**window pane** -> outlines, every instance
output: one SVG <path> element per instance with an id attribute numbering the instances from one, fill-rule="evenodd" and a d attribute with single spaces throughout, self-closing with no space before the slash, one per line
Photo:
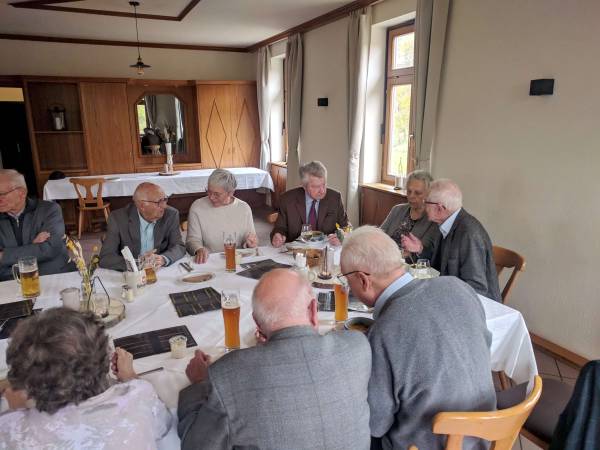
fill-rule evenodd
<path id="1" fill-rule="evenodd" d="M 388 150 L 387 173 L 391 176 L 406 175 L 407 171 L 407 167 L 409 144 L 410 104 L 411 104 L 411 84 L 405 85 L 396 85 L 392 86 L 390 112 L 389 135 Z"/>
<path id="2" fill-rule="evenodd" d="M 413 32 L 397 36 L 393 39 L 393 60 L 392 69 L 399 69 L 412 67 L 414 64 L 414 32 Z"/>
<path id="3" fill-rule="evenodd" d="M 137 105 L 137 110 L 138 124 L 140 136 L 144 134 L 144 128 L 148 127 L 147 123 L 145 106 L 142 103 L 141 105 Z"/>

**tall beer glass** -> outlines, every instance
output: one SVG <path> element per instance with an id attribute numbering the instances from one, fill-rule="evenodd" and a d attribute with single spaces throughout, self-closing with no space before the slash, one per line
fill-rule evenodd
<path id="1" fill-rule="evenodd" d="M 224 338 L 226 350 L 229 351 L 240 348 L 240 340 L 239 327 L 240 311 L 239 292 L 236 290 L 223 290 L 221 296 L 221 302 L 224 324 L 225 338 Z"/>
<path id="2" fill-rule="evenodd" d="M 35 298 L 40 296 L 40 287 L 38 266 L 36 257 L 31 256 L 31 257 L 18 258 L 18 263 L 13 265 L 12 269 L 14 277 L 21 286 L 22 296 L 25 298 Z"/>
<path id="3" fill-rule="evenodd" d="M 230 235 L 224 235 L 224 250 L 226 262 L 226 272 L 236 272 L 236 239 L 237 237 L 235 232 L 233 235 L 229 234 Z"/>
<path id="4" fill-rule="evenodd" d="M 340 281 L 334 285 L 335 297 L 335 322 L 345 322 L 348 318 L 348 306 L 349 286 L 344 281 Z"/>

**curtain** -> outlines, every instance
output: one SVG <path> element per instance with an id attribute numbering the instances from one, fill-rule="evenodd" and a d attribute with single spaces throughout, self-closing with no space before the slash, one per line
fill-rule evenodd
<path id="1" fill-rule="evenodd" d="M 184 114 L 181 102 L 176 96 L 175 99 L 175 105 L 177 118 L 176 137 L 177 138 L 176 143 L 176 148 L 175 153 L 184 153 L 185 151 L 184 145 L 185 141 L 184 136 Z"/>
<path id="2" fill-rule="evenodd" d="M 371 32 L 371 7 L 354 11 L 350 15 L 348 26 L 347 53 L 347 67 L 348 131 L 349 153 L 348 176 L 346 207 L 349 219 L 353 224 L 358 225 L 359 213 L 359 194 L 360 156 L 364 138 L 367 82 L 369 51 Z"/>
<path id="3" fill-rule="evenodd" d="M 450 0 L 418 0 L 416 16 L 416 49 L 415 53 L 416 77 L 416 95 L 414 112 L 415 136 L 414 140 L 415 152 L 415 167 L 420 169 L 431 170 L 431 157 L 434 144 L 440 80 L 443 63 L 445 42 Z"/>
<path id="4" fill-rule="evenodd" d="M 157 104 L 155 95 L 145 95 L 145 103 L 146 115 L 150 128 L 155 129 L 157 126 L 156 120 L 157 118 Z"/>
<path id="5" fill-rule="evenodd" d="M 286 66 L 285 70 L 286 80 L 286 89 L 287 93 L 285 106 L 288 114 L 287 119 L 288 145 L 288 158 L 292 158 L 292 165 L 296 165 L 301 160 L 299 142 L 301 123 L 301 116 L 303 73 L 303 53 L 302 36 L 299 34 L 294 34 L 288 38 L 286 46 Z"/>
<path id="6" fill-rule="evenodd" d="M 271 100 L 269 94 L 269 75 L 271 63 L 271 51 L 269 45 L 259 48 L 257 55 L 257 93 L 260 133 L 261 142 L 260 157 L 260 168 L 263 170 L 268 170 L 271 159 L 271 154 L 269 141 L 270 135 Z"/>

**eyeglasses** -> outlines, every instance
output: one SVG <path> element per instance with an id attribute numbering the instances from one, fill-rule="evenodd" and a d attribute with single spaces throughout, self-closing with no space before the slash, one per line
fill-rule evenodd
<path id="1" fill-rule="evenodd" d="M 220 198 L 228 194 L 227 192 L 216 192 L 208 190 L 207 191 L 207 196 L 209 197 L 213 197 Z"/>
<path id="2" fill-rule="evenodd" d="M 366 276 L 370 276 L 372 274 L 359 270 L 356 270 L 337 275 L 337 277 L 340 281 L 344 281 L 350 275 L 357 273 L 361 273 Z"/>
<path id="3" fill-rule="evenodd" d="M 141 201 L 149 203 L 152 203 L 158 206 L 165 205 L 166 205 L 169 199 L 169 197 L 165 197 L 156 201 L 148 200 L 141 200 Z"/>
<path id="4" fill-rule="evenodd" d="M 445 209 L 445 206 L 442 204 L 438 202 L 427 201 L 427 200 L 423 203 L 431 205 L 438 205 Z"/>
<path id="5" fill-rule="evenodd" d="M 0 197 L 3 197 L 16 190 L 20 188 L 20 186 L 16 186 L 18 187 L 15 187 L 8 191 L 4 192 L 0 192 Z"/>

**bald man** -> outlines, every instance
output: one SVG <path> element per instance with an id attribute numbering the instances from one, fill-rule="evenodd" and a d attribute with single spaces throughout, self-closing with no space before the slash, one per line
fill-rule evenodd
<path id="1" fill-rule="evenodd" d="M 133 196 L 133 203 L 124 208 L 115 211 L 109 216 L 107 233 L 101 249 L 99 265 L 105 268 L 122 271 L 126 271 L 126 263 L 120 251 L 126 246 L 130 249 L 134 257 L 151 255 L 155 260 L 155 265 L 159 267 L 169 265 L 183 257 L 185 253 L 185 248 L 181 236 L 178 211 L 167 205 L 168 198 L 160 186 L 150 183 L 141 183 L 136 189 Z"/>
<path id="2" fill-rule="evenodd" d="M 318 322 L 316 301 L 311 288 L 301 276 L 287 269 L 277 269 L 264 275 L 254 290 L 252 302 L 254 320 L 265 342 L 254 347 L 230 352 L 209 367 L 209 358 L 198 350 L 185 371 L 192 384 L 180 392 L 178 410 L 179 420 L 178 431 L 181 438 L 182 449 L 229 449 L 234 448 L 285 449 L 370 449 L 369 412 L 367 398 L 367 388 L 371 365 L 371 355 L 367 339 L 360 332 L 348 331 L 334 332 L 321 336 L 317 333 Z"/>

